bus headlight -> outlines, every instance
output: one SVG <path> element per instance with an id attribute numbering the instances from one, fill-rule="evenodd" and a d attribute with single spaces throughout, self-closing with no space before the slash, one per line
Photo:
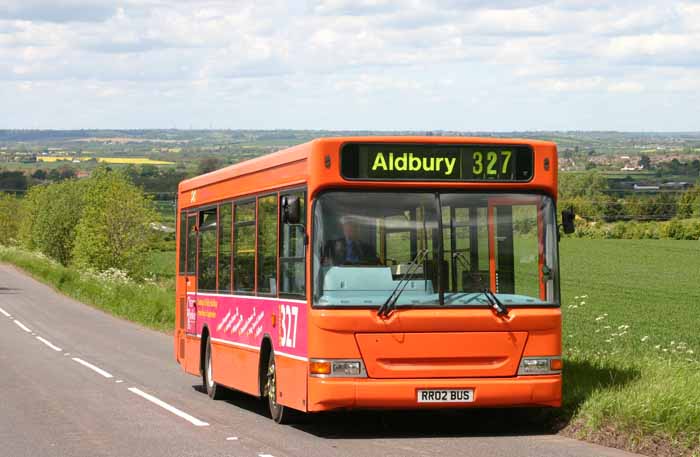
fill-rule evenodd
<path id="1" fill-rule="evenodd" d="M 561 372 L 562 368 L 562 362 L 561 357 L 557 356 L 555 357 L 550 356 L 546 357 L 523 357 L 520 363 L 518 371 L 518 375 L 530 375 L 553 374 L 557 374 Z"/>
<path id="2" fill-rule="evenodd" d="M 367 377 L 366 371 L 362 360 L 356 359 L 309 359 L 309 365 L 310 375 L 316 377 L 359 377 L 363 378 Z"/>

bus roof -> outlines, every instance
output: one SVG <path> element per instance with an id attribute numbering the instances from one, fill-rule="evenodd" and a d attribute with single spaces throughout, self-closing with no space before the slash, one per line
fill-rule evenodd
<path id="1" fill-rule="evenodd" d="M 287 148 L 201 175 L 180 182 L 178 189 L 180 193 L 203 187 L 234 178 L 291 163 L 307 159 L 313 149 L 314 145 L 320 143 L 332 143 L 341 144 L 349 142 L 390 143 L 423 143 L 462 144 L 526 144 L 534 146 L 554 146 L 554 142 L 519 138 L 469 137 L 423 136 L 347 136 L 345 137 L 328 137 L 318 138 L 306 143 Z"/>

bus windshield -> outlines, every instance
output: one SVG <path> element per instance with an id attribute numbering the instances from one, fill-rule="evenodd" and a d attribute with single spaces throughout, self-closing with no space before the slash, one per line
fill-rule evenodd
<path id="1" fill-rule="evenodd" d="M 317 199 L 314 209 L 313 268 L 314 306 L 378 307 L 382 305 L 401 283 L 401 291 L 395 306 L 429 307 L 434 306 L 488 306 L 485 290 L 493 291 L 505 306 L 558 304 L 558 281 L 557 234 L 554 203 L 550 197 L 539 194 L 483 192 L 351 192 L 334 191 L 325 193 Z"/>

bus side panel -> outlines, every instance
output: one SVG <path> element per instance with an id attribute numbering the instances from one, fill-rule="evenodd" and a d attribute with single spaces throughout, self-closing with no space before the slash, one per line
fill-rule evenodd
<path id="1" fill-rule="evenodd" d="M 217 341 L 212 342 L 212 357 L 214 373 L 214 378 L 219 384 L 253 395 L 258 395 L 258 363 L 260 355 L 259 350 L 248 348 L 237 347 Z"/>
<path id="2" fill-rule="evenodd" d="M 283 405 L 302 411 L 307 411 L 307 382 L 308 362 L 292 358 L 282 355 L 276 355 L 276 361 L 278 396 L 278 402 Z"/>
<path id="3" fill-rule="evenodd" d="M 269 337 L 276 356 L 278 387 L 278 402 L 297 409 L 305 409 L 306 400 L 307 328 L 307 305 L 306 301 L 275 298 L 197 293 L 197 332 L 200 336 L 206 327 L 212 341 L 213 380 L 223 385 L 253 394 L 259 394 L 258 381 L 260 363 L 266 364 L 267 360 L 260 361 L 260 351 L 264 338 Z"/>
<path id="4" fill-rule="evenodd" d="M 185 335 L 185 353 L 186 355 L 184 367 L 185 371 L 190 374 L 200 376 L 200 353 L 201 345 L 199 337 L 191 335 Z"/>

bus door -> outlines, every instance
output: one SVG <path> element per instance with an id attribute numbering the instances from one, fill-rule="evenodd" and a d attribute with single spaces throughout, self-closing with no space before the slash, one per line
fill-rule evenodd
<path id="1" fill-rule="evenodd" d="M 447 291 L 455 293 L 464 292 L 479 292 L 490 287 L 490 260 L 488 218 L 488 206 L 486 201 L 466 201 L 462 199 L 452 199 L 443 201 L 442 210 L 443 244 L 444 258 L 442 264 L 443 271 L 442 282 Z"/>
<path id="2" fill-rule="evenodd" d="M 197 251 L 199 230 L 198 225 L 198 213 L 188 214 L 187 223 L 187 254 L 186 289 L 186 307 L 185 330 L 186 334 L 191 335 L 196 335 L 197 329 L 196 325 L 197 307 Z"/>
<path id="3" fill-rule="evenodd" d="M 541 236 L 543 224 L 542 213 L 540 209 L 540 198 L 536 196 L 530 197 L 496 197 L 488 199 L 489 289 L 495 293 L 525 295 L 545 299 L 545 289 L 542 275 L 544 263 L 544 247 Z"/>

